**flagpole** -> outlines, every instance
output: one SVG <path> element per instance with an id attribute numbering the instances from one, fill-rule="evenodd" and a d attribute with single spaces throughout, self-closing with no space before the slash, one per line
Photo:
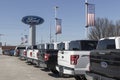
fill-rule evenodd
<path id="1" fill-rule="evenodd" d="M 56 6 L 55 7 L 55 27 L 56 27 L 57 15 L 57 9 L 60 7 Z M 57 41 L 57 32 L 56 34 L 56 43 Z"/>
<path id="2" fill-rule="evenodd" d="M 86 28 L 86 40 L 88 37 L 88 0 L 85 0 L 85 8 L 86 20 L 85 18 L 86 22 L 85 20 L 86 24 L 85 26 Z"/>
<path id="3" fill-rule="evenodd" d="M 51 22 L 50 25 L 50 44 L 52 42 L 51 39 L 52 39 L 51 30 Z"/>

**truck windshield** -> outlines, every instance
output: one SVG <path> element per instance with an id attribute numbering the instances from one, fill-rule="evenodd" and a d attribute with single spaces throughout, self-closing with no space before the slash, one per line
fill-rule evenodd
<path id="1" fill-rule="evenodd" d="M 113 39 L 103 39 L 105 40 L 100 40 L 98 43 L 97 48 L 98 50 L 111 49 L 115 49 L 115 40 Z"/>
<path id="2" fill-rule="evenodd" d="M 92 41 L 86 40 L 83 40 L 79 41 L 74 41 L 70 42 L 69 49 L 72 50 L 91 50 L 96 49 L 97 41 Z"/>

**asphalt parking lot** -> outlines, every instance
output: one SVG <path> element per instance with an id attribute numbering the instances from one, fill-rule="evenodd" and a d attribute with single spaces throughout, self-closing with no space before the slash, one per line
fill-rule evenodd
<path id="1" fill-rule="evenodd" d="M 24 61 L 19 60 L 18 57 L 11 56 L 1 55 L 0 56 L 0 80 L 75 80 L 74 78 L 70 77 L 68 77 L 62 78 L 57 75 L 53 74 L 50 72 L 40 68 L 34 67 L 33 65 L 29 65 Z"/>

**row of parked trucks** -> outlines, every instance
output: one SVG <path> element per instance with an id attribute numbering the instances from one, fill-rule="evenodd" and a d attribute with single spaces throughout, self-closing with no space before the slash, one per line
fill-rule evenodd
<path id="1" fill-rule="evenodd" d="M 94 40 L 77 40 L 60 42 L 48 43 L 30 46 L 21 45 L 15 48 L 16 51 L 15 56 L 20 56 L 18 57 L 22 60 L 26 60 L 28 64 L 29 63 L 34 64 L 35 66 L 50 70 L 53 74 L 60 74 L 58 75 L 63 76 L 67 75 L 75 77 L 76 80 L 120 80 L 120 49 L 119 51 L 120 45 L 120 37 L 111 37 L 107 38 L 103 38 L 98 41 Z"/>

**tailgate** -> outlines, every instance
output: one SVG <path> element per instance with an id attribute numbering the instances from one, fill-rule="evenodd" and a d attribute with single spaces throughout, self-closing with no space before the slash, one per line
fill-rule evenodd
<path id="1" fill-rule="evenodd" d="M 39 52 L 38 60 L 41 62 L 44 62 L 44 56 L 46 52 L 46 50 L 44 49 L 40 49 Z"/>
<path id="2" fill-rule="evenodd" d="M 49 54 L 49 62 L 55 62 L 56 63 L 57 62 L 57 58 L 58 50 L 48 50 L 47 49 L 46 54 Z"/>
<path id="3" fill-rule="evenodd" d="M 24 49 L 19 49 L 20 53 L 20 56 L 23 56 L 24 54 Z"/>
<path id="4" fill-rule="evenodd" d="M 38 60 L 38 54 L 39 50 L 35 49 L 33 51 L 32 58 Z"/>
<path id="5" fill-rule="evenodd" d="M 112 51 L 106 50 L 107 51 L 104 50 L 102 51 L 92 51 L 90 57 L 90 64 L 91 62 L 90 67 L 91 72 L 92 72 L 102 75 L 106 76 L 111 77 L 119 78 L 120 80 L 120 50 L 119 52 L 117 51 L 118 52 L 114 51 L 110 50 Z"/>
<path id="6" fill-rule="evenodd" d="M 27 58 L 32 58 L 32 56 L 33 50 L 27 50 Z"/>
<path id="7" fill-rule="evenodd" d="M 89 51 L 59 51 L 58 54 L 58 65 L 65 66 L 63 67 L 68 67 L 78 69 L 88 69 L 89 65 Z"/>

